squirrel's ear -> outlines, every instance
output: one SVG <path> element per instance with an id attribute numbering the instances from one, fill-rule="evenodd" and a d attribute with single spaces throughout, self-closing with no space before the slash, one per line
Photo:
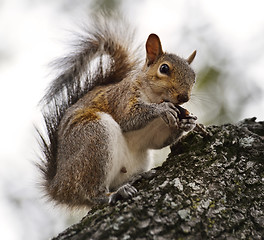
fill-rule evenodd
<path id="1" fill-rule="evenodd" d="M 196 50 L 187 58 L 186 62 L 187 60 L 188 64 L 191 64 L 193 61 L 196 55 Z"/>
<path id="2" fill-rule="evenodd" d="M 159 37 L 155 34 L 150 34 L 147 40 L 146 45 L 147 60 L 147 64 L 148 66 L 152 64 L 156 60 L 163 54 L 161 43 Z"/>

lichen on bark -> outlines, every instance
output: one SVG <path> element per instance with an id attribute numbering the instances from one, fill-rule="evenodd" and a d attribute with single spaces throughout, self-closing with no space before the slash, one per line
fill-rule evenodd
<path id="1" fill-rule="evenodd" d="M 187 135 L 177 144 L 171 148 L 172 150 L 168 158 L 161 167 L 155 168 L 155 174 L 147 179 L 139 179 L 134 185 L 138 190 L 137 195 L 131 199 L 118 202 L 115 206 L 99 206 L 91 210 L 81 222 L 67 229 L 55 239 L 178 239 L 261 239 L 264 234 L 264 122 L 256 122 L 254 117 L 243 121 L 235 125 L 227 124 L 220 126 L 211 126 L 204 128 L 198 127 L 192 132 Z"/>

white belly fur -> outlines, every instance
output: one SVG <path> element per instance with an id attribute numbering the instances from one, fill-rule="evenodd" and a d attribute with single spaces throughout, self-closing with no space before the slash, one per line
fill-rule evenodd
<path id="1" fill-rule="evenodd" d="M 125 136 L 130 147 L 137 151 L 141 151 L 145 149 L 160 149 L 164 147 L 164 144 L 168 138 L 171 134 L 171 130 L 160 117 L 150 122 L 148 125 L 141 129 L 125 133 Z"/>
<path id="2" fill-rule="evenodd" d="M 123 184 L 124 182 L 128 181 L 131 176 L 137 173 L 149 170 L 152 162 L 148 148 L 143 149 L 138 147 L 138 143 L 131 141 L 129 135 L 123 133 L 120 127 L 116 121 L 108 114 L 104 113 L 100 113 L 100 119 L 105 127 L 106 131 L 108 132 L 109 142 L 109 151 L 111 158 L 109 165 L 109 170 L 108 175 L 106 181 L 106 185 L 109 189 L 116 188 Z M 120 170 L 124 167 L 128 172 L 124 173 Z M 133 136 L 134 134 L 130 135 Z"/>

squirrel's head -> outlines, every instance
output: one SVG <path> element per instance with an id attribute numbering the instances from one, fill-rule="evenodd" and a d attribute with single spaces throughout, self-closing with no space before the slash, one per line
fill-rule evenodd
<path id="1" fill-rule="evenodd" d="M 146 45 L 146 63 L 144 67 L 144 71 L 146 74 L 146 78 L 144 79 L 144 83 L 147 90 L 146 94 L 148 99 L 150 102 L 159 103 L 165 101 L 171 102 L 178 105 L 186 102 L 190 99 L 191 90 L 195 82 L 195 74 L 190 65 L 195 57 L 196 51 L 193 52 L 187 59 L 183 59 L 174 54 L 164 53 L 162 49 L 161 43 L 159 37 L 155 34 L 150 34 L 147 40 Z"/>

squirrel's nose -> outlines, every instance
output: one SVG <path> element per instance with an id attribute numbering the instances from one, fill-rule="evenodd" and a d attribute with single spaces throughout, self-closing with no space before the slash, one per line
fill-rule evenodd
<path id="1" fill-rule="evenodd" d="M 177 97 L 178 102 L 180 103 L 184 103 L 188 101 L 189 99 L 189 98 L 188 94 L 179 94 Z"/>

